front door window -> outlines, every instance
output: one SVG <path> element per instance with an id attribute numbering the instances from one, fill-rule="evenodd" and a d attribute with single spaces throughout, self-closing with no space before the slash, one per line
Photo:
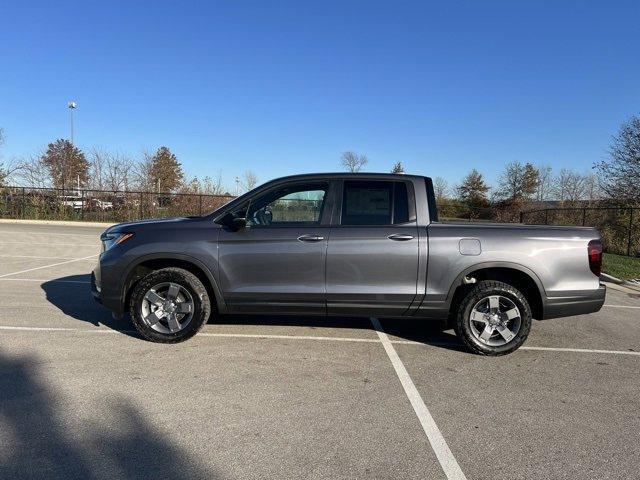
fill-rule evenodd
<path id="1" fill-rule="evenodd" d="M 277 188 L 269 191 L 254 199 L 249 203 L 246 216 L 248 225 L 256 227 L 273 226 L 307 226 L 316 225 L 320 223 L 328 185 L 324 183 L 315 183 L 313 184 L 291 185 Z"/>

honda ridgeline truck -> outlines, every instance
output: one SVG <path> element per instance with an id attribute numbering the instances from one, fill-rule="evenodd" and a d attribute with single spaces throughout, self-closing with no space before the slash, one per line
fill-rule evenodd
<path id="1" fill-rule="evenodd" d="M 155 342 L 176 343 L 194 336 L 210 317 L 220 314 L 279 314 L 393 317 L 411 317 L 418 321 L 447 318 L 467 347 L 478 354 L 501 355 L 517 349 L 527 339 L 533 319 L 545 319 L 597 312 L 605 301 L 605 288 L 599 281 L 602 258 L 600 234 L 594 228 L 468 223 L 439 223 L 431 178 L 410 175 L 333 173 L 290 176 L 273 180 L 243 195 L 206 216 L 143 221 L 113 225 L 102 234 L 102 252 L 92 276 L 93 296 L 118 317 L 129 311 L 133 323 L 143 337 Z"/>

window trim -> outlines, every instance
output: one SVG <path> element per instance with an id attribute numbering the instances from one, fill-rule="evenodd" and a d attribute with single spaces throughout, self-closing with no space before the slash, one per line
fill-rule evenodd
<path id="1" fill-rule="evenodd" d="M 395 179 L 362 179 L 357 178 L 353 179 L 342 179 L 339 186 L 339 200 L 337 203 L 337 222 L 332 226 L 346 228 L 355 228 L 364 227 L 368 228 L 377 227 L 387 227 L 413 225 L 417 223 L 417 213 L 414 186 L 412 181 Z M 385 224 L 342 225 L 342 220 L 345 195 L 346 182 L 357 183 L 392 183 L 393 187 L 391 190 L 391 224 Z M 408 211 L 409 220 L 407 222 L 395 223 L 395 193 L 396 183 L 404 183 L 407 191 Z"/>

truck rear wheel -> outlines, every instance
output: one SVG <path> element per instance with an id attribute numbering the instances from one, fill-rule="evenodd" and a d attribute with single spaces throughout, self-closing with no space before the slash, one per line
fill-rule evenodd
<path id="1" fill-rule="evenodd" d="M 154 342 L 163 343 L 177 343 L 185 340 L 195 335 L 208 320 L 211 309 L 210 301 L 206 288 L 198 278 L 189 271 L 179 268 L 164 268 L 150 273 L 138 282 L 131 295 L 131 316 L 134 326 L 143 337 Z"/>
<path id="2" fill-rule="evenodd" d="M 506 283 L 490 280 L 479 282 L 470 289 L 459 305 L 456 318 L 456 333 L 471 351 L 479 354 L 493 356 L 503 355 L 512 352 L 521 346 L 528 336 L 531 327 L 532 319 L 531 309 L 527 300 L 518 289 Z"/>

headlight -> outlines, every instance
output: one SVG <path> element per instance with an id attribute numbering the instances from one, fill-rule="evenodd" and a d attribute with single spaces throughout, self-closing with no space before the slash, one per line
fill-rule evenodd
<path id="1" fill-rule="evenodd" d="M 119 233 L 105 233 L 101 235 L 102 247 L 103 252 L 108 250 L 114 246 L 122 243 L 126 241 L 132 237 L 134 233 L 126 233 L 123 232 Z"/>

